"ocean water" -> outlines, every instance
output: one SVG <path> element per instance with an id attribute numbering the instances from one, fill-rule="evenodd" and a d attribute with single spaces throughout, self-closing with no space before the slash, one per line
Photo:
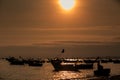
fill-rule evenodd
<path id="1" fill-rule="evenodd" d="M 97 69 L 96 68 L 96 64 L 94 64 L 94 69 L 82 70 L 78 71 L 80 72 L 68 71 L 63 71 L 55 72 L 53 67 L 52 67 L 51 63 L 44 63 L 42 67 L 31 67 L 27 65 L 20 65 L 22 66 L 16 65 L 9 65 L 9 63 L 8 62 L 4 60 L 0 60 L 0 80 L 91 80 L 92 78 L 96 78 L 93 73 L 93 70 Z M 101 64 L 105 67 L 103 68 L 111 68 L 111 74 L 109 75 L 113 76 L 116 75 L 120 75 L 120 64 L 107 63 L 103 63 L 105 64 Z"/>

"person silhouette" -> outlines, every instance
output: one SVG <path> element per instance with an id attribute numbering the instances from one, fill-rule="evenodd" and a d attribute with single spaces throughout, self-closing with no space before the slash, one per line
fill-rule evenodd
<path id="1" fill-rule="evenodd" d="M 97 69 L 99 70 L 103 70 L 103 66 L 101 65 L 100 64 L 100 57 L 98 57 L 96 58 L 97 64 Z"/>
<path id="2" fill-rule="evenodd" d="M 97 64 L 98 70 L 103 70 L 103 66 L 99 64 L 101 63 L 100 62 L 99 60 Z"/>

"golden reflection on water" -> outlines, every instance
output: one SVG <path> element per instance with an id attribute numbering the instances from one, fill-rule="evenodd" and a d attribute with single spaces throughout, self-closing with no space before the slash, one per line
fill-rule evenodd
<path id="1" fill-rule="evenodd" d="M 60 72 L 56 72 L 53 77 L 54 80 L 63 80 L 70 79 L 68 80 L 73 79 L 80 79 L 85 78 L 85 75 L 79 72 L 67 71 L 58 71 Z"/>

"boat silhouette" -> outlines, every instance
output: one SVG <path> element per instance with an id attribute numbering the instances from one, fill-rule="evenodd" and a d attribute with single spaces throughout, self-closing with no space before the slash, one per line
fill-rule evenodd
<path id="1" fill-rule="evenodd" d="M 53 66 L 55 71 L 61 71 L 65 70 L 70 71 L 78 71 L 78 70 L 75 66 L 74 64 L 68 63 L 62 63 L 62 60 L 57 58 L 58 59 L 53 59 L 52 58 L 51 63 Z"/>
<path id="2" fill-rule="evenodd" d="M 11 64 L 9 65 L 24 65 L 24 61 L 20 58 L 10 57 L 5 59 Z"/>
<path id="3" fill-rule="evenodd" d="M 75 62 L 72 61 L 71 63 L 70 61 L 64 62 L 64 60 L 57 58 L 56 59 L 52 59 L 51 62 L 51 63 L 53 66 L 55 70 L 56 71 L 60 71 L 64 70 L 69 71 L 79 71 L 81 69 L 93 69 L 93 63 L 87 63 Z"/>
<path id="4" fill-rule="evenodd" d="M 94 71 L 94 75 L 97 76 L 109 76 L 111 71 L 110 70 L 109 68 L 102 68 L 104 67 L 100 64 L 100 60 L 98 60 L 97 63 L 97 70 Z M 98 59 L 99 59 L 99 58 L 98 57 Z"/>

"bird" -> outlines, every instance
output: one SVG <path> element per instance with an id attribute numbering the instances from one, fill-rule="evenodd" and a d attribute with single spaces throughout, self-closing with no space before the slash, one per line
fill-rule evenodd
<path id="1" fill-rule="evenodd" d="M 62 49 L 61 53 L 64 53 L 65 51 L 66 50 Z"/>

